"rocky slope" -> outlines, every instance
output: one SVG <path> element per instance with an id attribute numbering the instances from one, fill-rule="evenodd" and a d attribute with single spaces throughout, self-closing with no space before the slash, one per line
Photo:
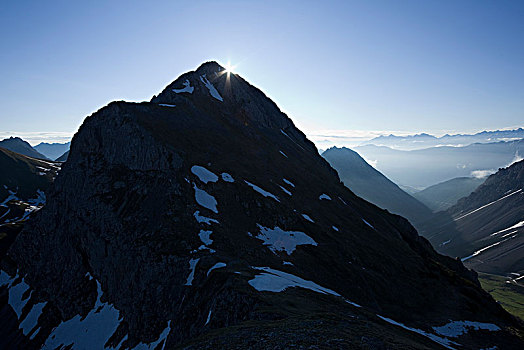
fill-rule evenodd
<path id="1" fill-rule="evenodd" d="M 446 210 L 450 207 L 456 204 L 458 200 L 469 195 L 485 181 L 485 177 L 480 178 L 472 177 L 459 177 L 440 183 L 428 187 L 421 191 L 414 193 L 412 196 L 424 204 L 432 210 L 436 212 Z"/>
<path id="2" fill-rule="evenodd" d="M 481 289 L 474 273 L 464 268 L 461 262 L 437 254 L 404 218 L 390 214 L 356 196 L 341 183 L 337 175 L 308 139 L 271 100 L 236 74 L 228 74 L 217 64 L 211 61 L 177 79 L 148 103 L 113 102 L 87 118 L 73 139 L 69 158 L 47 194 L 47 205 L 24 227 L 2 263 L 0 298 L 8 303 L 0 310 L 5 327 L 1 328 L 3 347 L 15 347 L 130 348 L 324 348 L 425 349 L 498 347 L 502 349 L 522 348 L 523 342 L 514 334 L 523 328 Z"/>
<path id="3" fill-rule="evenodd" d="M 405 192 L 381 173 L 368 164 L 358 153 L 347 148 L 339 148 L 333 147 L 321 154 L 338 173 L 341 180 L 348 188 L 358 196 L 380 207 L 407 218 L 416 227 L 418 223 L 424 222 L 430 218 L 432 214 L 430 210 L 423 204 Z"/>
<path id="4" fill-rule="evenodd" d="M 483 272 L 499 274 L 508 274 L 513 273 L 524 274 L 524 170 L 524 161 L 520 161 L 507 168 L 501 169 L 490 177 L 470 195 L 459 200 L 457 204 L 440 214 L 440 219 L 427 224 L 422 233 L 443 253 L 461 257 L 467 265 Z"/>
<path id="5" fill-rule="evenodd" d="M 64 162 L 67 161 L 69 154 L 69 150 L 67 151 L 59 157 L 55 160 L 57 161 L 60 162 Z"/>
<path id="6" fill-rule="evenodd" d="M 22 139 L 18 137 L 11 137 L 0 141 L 0 147 L 26 156 L 38 159 L 49 160 L 46 156 L 42 154 L 37 151 L 28 143 Z"/>
<path id="7" fill-rule="evenodd" d="M 22 225 L 31 215 L 42 207 L 45 203 L 45 192 L 51 184 L 56 176 L 60 168 L 57 164 L 24 156 L 6 149 L 0 148 L 0 187 L 0 256 L 4 255 L 7 249 L 23 226 Z"/>

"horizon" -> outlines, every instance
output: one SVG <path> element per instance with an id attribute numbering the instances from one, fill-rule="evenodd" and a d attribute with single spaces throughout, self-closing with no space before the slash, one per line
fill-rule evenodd
<path id="1" fill-rule="evenodd" d="M 515 126 L 513 127 L 500 128 L 495 130 L 481 130 L 470 132 L 443 132 L 436 134 L 421 131 L 417 132 L 397 131 L 390 131 L 348 130 L 317 130 L 312 133 L 305 133 L 309 140 L 313 142 L 319 150 L 332 147 L 355 147 L 380 136 L 393 136 L 404 137 L 425 134 L 439 138 L 447 135 L 451 136 L 458 135 L 474 135 L 483 132 L 512 131 L 524 128 L 524 126 Z M 76 132 L 54 132 L 50 131 L 46 132 L 32 132 L 0 131 L 0 141 L 12 137 L 18 137 L 27 142 L 33 147 L 41 143 L 54 144 L 52 143 L 62 144 L 70 142 Z M 337 139 L 341 139 L 337 141 L 326 141 L 326 139 Z"/>
<path id="2" fill-rule="evenodd" d="M 6 4 L 0 25 L 5 33 L 0 42 L 5 49 L 0 56 L 1 72 L 4 84 L 0 87 L 0 120 L 4 133 L 32 135 L 30 142 L 62 142 L 73 135 L 86 117 L 111 101 L 124 100 L 132 102 L 148 100 L 181 74 L 194 69 L 212 57 L 223 65 L 231 63 L 237 73 L 264 92 L 310 137 L 330 131 L 333 137 L 341 134 L 361 140 L 391 133 L 398 135 L 427 133 L 438 136 L 448 133 L 473 133 L 485 130 L 513 129 L 522 126 L 524 103 L 524 44 L 524 24 L 521 20 L 524 4 L 467 1 L 459 3 L 445 2 L 438 4 L 412 2 L 394 3 L 379 1 L 371 3 L 335 2 L 326 7 L 313 3 L 257 4 L 229 1 L 218 4 L 207 2 L 196 4 L 161 2 L 155 7 L 137 3 L 105 3 L 74 4 L 55 2 L 44 4 Z M 204 23 L 213 23 L 214 32 L 211 36 Z M 137 19 L 151 26 L 147 28 L 135 24 Z M 199 13 L 198 21 L 193 18 L 190 13 Z M 246 31 L 237 31 L 239 25 Z"/>

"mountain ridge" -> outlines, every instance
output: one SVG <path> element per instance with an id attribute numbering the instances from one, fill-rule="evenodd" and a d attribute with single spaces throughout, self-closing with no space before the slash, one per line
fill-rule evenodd
<path id="1" fill-rule="evenodd" d="M 393 134 L 379 136 L 367 141 L 363 142 L 362 145 L 368 144 L 383 145 L 398 149 L 408 150 L 412 150 L 438 146 L 452 146 L 456 147 L 461 146 L 465 146 L 476 143 L 489 143 L 501 141 L 524 139 L 524 129 L 522 128 L 507 130 L 486 130 L 473 134 L 446 134 L 439 137 L 425 133 L 402 136 L 398 136 Z"/>
<path id="2" fill-rule="evenodd" d="M 38 159 L 51 160 L 33 148 L 29 143 L 18 137 L 10 137 L 0 141 L 0 146 L 11 151 L 30 157 Z"/>
<path id="3" fill-rule="evenodd" d="M 466 269 L 461 262 L 435 253 L 428 241 L 418 235 L 409 222 L 359 198 L 341 183 L 337 173 L 286 115 L 260 91 L 235 74 L 226 75 L 217 63 L 208 63 L 181 76 L 148 103 L 113 102 L 86 118 L 73 139 L 69 157 L 48 192 L 47 205 L 28 222 L 10 249 L 1 266 L 10 278 L 9 289 L 25 283 L 33 292 L 27 307 L 47 303 L 37 323 L 29 333 L 33 345 L 57 346 L 82 343 L 80 335 L 94 331 L 81 322 L 104 315 L 111 316 L 107 336 L 91 339 L 105 346 L 144 346 L 173 348 L 204 336 L 208 345 L 218 341 L 225 347 L 239 347 L 245 341 L 240 327 L 258 324 L 252 332 L 256 348 L 272 343 L 282 346 L 327 344 L 333 322 L 358 326 L 344 328 L 343 343 L 357 347 L 388 346 L 394 348 L 440 348 L 440 344 L 489 345 L 500 344 L 516 348 L 523 343 L 508 331 L 521 326 L 480 287 L 475 273 Z M 472 320 L 483 327 L 480 333 L 466 327 L 467 337 L 433 329 L 451 321 Z M 299 339 L 284 337 L 290 324 L 302 329 L 309 324 L 321 332 L 300 335 Z M 63 327 L 73 327 L 78 337 L 71 341 L 60 332 Z M 271 325 L 272 333 L 265 333 L 263 324 Z M 410 326 L 399 325 L 388 316 Z"/>
<path id="4" fill-rule="evenodd" d="M 467 177 L 460 177 L 442 182 L 428 187 L 411 195 L 436 212 L 446 210 L 455 204 L 460 199 L 469 195 L 485 181 L 485 178 Z"/>
<path id="5" fill-rule="evenodd" d="M 57 160 L 61 156 L 68 151 L 70 146 L 70 142 L 60 143 L 52 143 L 42 142 L 32 148 L 39 152 L 48 158 L 53 160 Z"/>
<path id="6" fill-rule="evenodd" d="M 468 196 L 458 200 L 456 204 L 441 214 L 441 220 L 429 223 L 423 234 L 430 239 L 435 246 L 441 245 L 439 250 L 444 253 L 459 256 L 464 260 L 467 265 L 483 272 L 509 276 L 512 273 L 524 273 L 524 260 L 520 251 L 524 246 L 522 233 L 524 233 L 521 221 L 524 216 L 524 197 L 522 193 L 524 186 L 524 160 L 502 169 L 488 177 L 485 182 Z"/>
<path id="7" fill-rule="evenodd" d="M 405 192 L 385 176 L 366 162 L 357 152 L 347 148 L 338 148 L 334 147 L 325 151 L 322 155 L 338 173 L 345 185 L 357 195 L 372 203 L 393 213 L 408 218 L 412 224 L 416 225 L 429 219 L 432 215 L 430 209 L 416 199 Z"/>

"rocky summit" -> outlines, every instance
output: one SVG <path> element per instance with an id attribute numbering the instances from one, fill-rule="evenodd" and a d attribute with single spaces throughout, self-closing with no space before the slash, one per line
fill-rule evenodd
<path id="1" fill-rule="evenodd" d="M 238 75 L 227 71 L 213 61 L 182 75 L 147 103 L 112 102 L 87 118 L 74 137 L 67 161 L 46 194 L 48 203 L 27 222 L 3 259 L 0 283 L 2 348 L 145 349 L 240 349 L 293 348 L 316 349 L 470 349 L 475 348 L 522 349 L 522 326 L 481 289 L 475 272 L 466 269 L 460 261 L 439 255 L 403 217 L 393 215 L 359 198 L 342 184 L 336 172 L 318 153 L 314 145 L 270 99 Z"/>

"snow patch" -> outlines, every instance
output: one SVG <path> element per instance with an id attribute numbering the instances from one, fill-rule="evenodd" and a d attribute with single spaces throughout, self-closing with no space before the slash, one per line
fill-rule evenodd
<path id="1" fill-rule="evenodd" d="M 212 233 L 212 231 L 210 231 L 200 230 L 199 235 L 200 240 L 207 246 L 211 245 L 213 241 L 210 237 L 210 236 Z"/>
<path id="2" fill-rule="evenodd" d="M 493 247 L 505 242 L 510 239 L 514 238 L 516 235 L 509 237 L 490 245 L 483 248 L 474 252 L 474 253 L 468 256 L 461 259 L 462 262 L 469 260 L 469 259 L 478 255 L 484 251 L 485 251 Z M 508 235 L 504 235 L 502 238 L 506 237 Z M 515 232 L 513 232 L 508 233 L 511 234 Z"/>
<path id="3" fill-rule="evenodd" d="M 289 157 L 282 151 L 279 151 L 281 154 L 287 158 Z"/>
<path id="4" fill-rule="evenodd" d="M 212 223 L 219 223 L 217 220 L 203 216 L 201 216 L 199 211 L 195 211 L 194 216 L 198 223 L 204 223 L 208 225 L 209 225 Z"/>
<path id="5" fill-rule="evenodd" d="M 170 104 L 159 104 L 159 106 L 170 107 L 176 107 L 176 105 Z"/>
<path id="6" fill-rule="evenodd" d="M 210 268 L 207 273 L 207 276 L 209 276 L 209 275 L 213 270 L 226 267 L 227 265 L 228 264 L 221 262 L 219 262 L 217 263 Z"/>
<path id="7" fill-rule="evenodd" d="M 524 226 L 524 221 L 521 221 L 516 224 L 510 227 L 496 232 L 491 234 L 490 236 L 494 236 L 501 233 L 514 229 L 519 228 Z"/>
<path id="8" fill-rule="evenodd" d="M 196 165 L 191 168 L 191 172 L 199 178 L 203 183 L 214 182 L 218 181 L 218 176 L 216 175 L 212 172 L 205 168 L 201 166 L 196 166 Z"/>
<path id="9" fill-rule="evenodd" d="M 337 227 L 333 226 L 332 225 L 332 229 L 338 232 L 339 230 Z"/>
<path id="10" fill-rule="evenodd" d="M 362 221 L 367 225 L 373 229 L 375 229 L 371 224 L 364 219 L 362 217 Z"/>
<path id="11" fill-rule="evenodd" d="M 489 203 L 463 215 L 455 219 L 455 221 L 457 221 L 466 217 L 491 205 L 507 198 L 513 195 L 522 191 L 522 189 L 519 189 L 496 200 Z"/>
<path id="12" fill-rule="evenodd" d="M 187 80 L 183 83 L 184 87 L 185 88 L 179 89 L 172 89 L 172 91 L 178 94 L 179 93 L 187 92 L 188 93 L 192 94 L 194 90 L 194 87 L 191 86 L 189 80 L 185 79 Z"/>
<path id="13" fill-rule="evenodd" d="M 358 304 L 353 302 L 346 299 L 345 298 L 345 302 L 349 303 L 349 304 L 358 308 L 361 308 L 362 306 Z"/>
<path id="14" fill-rule="evenodd" d="M 448 240 L 443 242 L 438 246 L 443 246 L 449 244 L 451 241 L 451 239 Z"/>
<path id="15" fill-rule="evenodd" d="M 317 246 L 317 243 L 310 237 L 304 233 L 299 231 L 285 231 L 277 226 L 272 229 L 258 225 L 260 232 L 256 237 L 256 238 L 264 241 L 263 245 L 266 245 L 274 254 L 278 251 L 285 251 L 289 255 L 293 253 L 298 245 L 305 245 L 307 244 Z"/>
<path id="16" fill-rule="evenodd" d="M 206 325 L 210 322 L 212 311 L 213 310 L 210 310 L 207 317 L 205 324 Z"/>
<path id="17" fill-rule="evenodd" d="M 408 327 L 401 323 L 395 321 L 391 319 L 378 315 L 377 314 L 378 317 L 387 322 L 405 329 L 422 335 L 426 337 L 439 344 L 440 344 L 449 349 L 455 349 L 450 345 L 459 345 L 459 344 L 448 339 L 443 337 L 440 337 L 434 334 L 425 332 L 425 331 L 419 329 Z"/>
<path id="18" fill-rule="evenodd" d="M 196 258 L 198 259 L 190 259 L 189 264 L 190 269 L 190 273 L 187 278 L 186 283 L 183 285 L 190 286 L 191 286 L 194 278 L 195 270 L 197 264 L 200 258 Z"/>
<path id="19" fill-rule="evenodd" d="M 326 194 L 323 194 L 319 196 L 319 200 L 331 200 L 331 197 Z"/>
<path id="20" fill-rule="evenodd" d="M 224 181 L 228 182 L 233 183 L 234 181 L 233 177 L 230 174 L 226 173 L 222 173 L 221 176 Z"/>
<path id="21" fill-rule="evenodd" d="M 269 197 L 272 198 L 278 202 L 280 202 L 280 200 L 274 195 L 269 192 L 266 191 L 261 188 L 260 187 L 249 182 L 244 180 L 244 182 L 254 189 L 255 191 L 259 193 L 265 197 Z"/>
<path id="22" fill-rule="evenodd" d="M 136 350 L 152 350 L 156 349 L 159 344 L 163 341 L 164 342 L 162 346 L 161 350 L 164 350 L 165 346 L 165 342 L 171 330 L 170 323 L 171 325 L 171 321 L 170 319 L 167 326 L 160 335 L 158 339 L 156 341 L 149 344 L 140 343 L 133 349 Z"/>
<path id="23" fill-rule="evenodd" d="M 303 218 L 313 223 L 315 223 L 315 221 L 310 218 L 307 214 L 302 214 Z"/>
<path id="24" fill-rule="evenodd" d="M 9 194 L 7 198 L 1 203 L 0 202 L 0 206 L 4 206 L 4 207 L 8 206 L 5 204 L 12 200 L 21 200 L 16 196 L 16 192 L 12 191 L 13 190 L 8 190 Z M 5 185 L 4 187 L 6 187 Z"/>
<path id="25" fill-rule="evenodd" d="M 279 186 L 284 192 L 290 196 L 292 196 L 292 193 L 283 187 L 279 185 Z"/>
<path id="26" fill-rule="evenodd" d="M 23 332 L 23 334 L 27 336 L 32 329 L 36 327 L 38 319 L 42 313 L 42 311 L 47 302 L 41 302 L 36 304 L 35 304 L 26 317 L 20 324 L 20 328 L 22 328 Z"/>
<path id="27" fill-rule="evenodd" d="M 201 206 L 210 210 L 216 213 L 218 213 L 217 207 L 217 202 L 215 198 L 211 195 L 210 195 L 206 192 L 204 190 L 200 189 L 193 182 L 193 187 L 195 191 L 195 199 L 197 203 Z"/>
<path id="28" fill-rule="evenodd" d="M 30 288 L 25 282 L 23 278 L 20 282 L 15 285 L 11 284 L 9 290 L 9 297 L 8 301 L 9 305 L 13 308 L 17 315 L 17 317 L 19 320 L 22 313 L 23 306 L 25 306 L 29 298 L 23 300 L 23 294 Z M 18 277 L 18 274 L 14 279 L 15 281 Z"/>
<path id="29" fill-rule="evenodd" d="M 311 281 L 303 279 L 294 275 L 267 267 L 251 267 L 256 270 L 263 271 L 254 276 L 255 277 L 247 282 L 258 291 L 281 292 L 288 288 L 299 287 L 311 290 L 319 293 L 337 296 L 341 295 L 332 290 L 323 287 Z"/>
<path id="30" fill-rule="evenodd" d="M 287 184 L 293 187 L 294 189 L 295 187 L 295 185 L 290 181 L 284 178 L 283 177 L 283 181 Z"/>
<path id="31" fill-rule="evenodd" d="M 470 321 L 452 321 L 445 325 L 437 327 L 432 327 L 435 332 L 443 336 L 449 337 L 456 338 L 466 333 L 471 329 L 476 330 L 499 331 L 501 328 L 494 324 Z"/>
<path id="32" fill-rule="evenodd" d="M 97 286 L 97 299 L 95 305 L 85 318 L 77 315 L 56 327 L 47 339 L 42 348 L 49 349 L 61 348 L 70 346 L 74 349 L 103 349 L 105 344 L 114 333 L 119 325 L 119 311 L 112 305 L 105 302 L 101 302 L 102 291 L 100 283 L 96 280 Z"/>
<path id="33" fill-rule="evenodd" d="M 221 96 L 218 92 L 213 85 L 207 78 L 205 74 L 201 76 L 200 75 L 200 79 L 208 89 L 211 96 L 220 101 L 223 102 L 223 98 Z"/>

